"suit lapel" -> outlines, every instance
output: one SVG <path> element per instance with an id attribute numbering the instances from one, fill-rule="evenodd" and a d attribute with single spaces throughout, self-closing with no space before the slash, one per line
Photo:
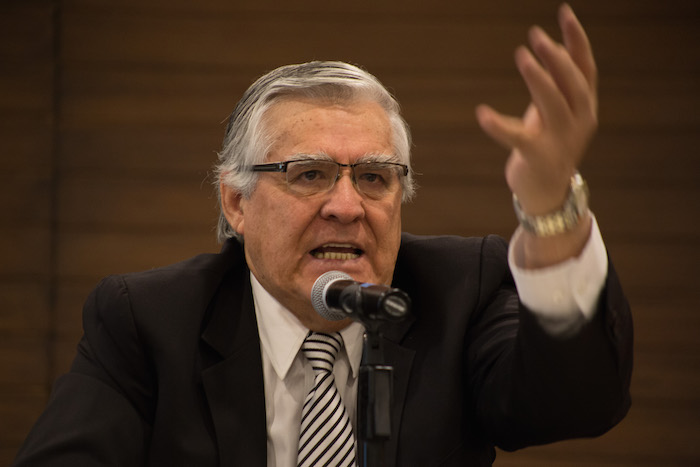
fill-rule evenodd
<path id="1" fill-rule="evenodd" d="M 203 341 L 216 352 L 209 365 L 205 363 L 201 378 L 211 414 L 219 451 L 220 465 L 240 465 L 265 467 L 266 463 L 266 421 L 261 353 L 248 270 L 242 266 L 242 254 L 240 258 L 232 258 L 234 266 L 226 276 L 211 305 L 210 319 L 202 334 Z"/>

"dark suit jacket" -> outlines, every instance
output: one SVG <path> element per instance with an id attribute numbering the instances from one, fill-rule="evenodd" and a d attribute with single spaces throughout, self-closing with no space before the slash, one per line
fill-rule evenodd
<path id="1" fill-rule="evenodd" d="M 629 407 L 632 331 L 629 309 L 612 268 L 595 318 L 572 337 L 552 337 L 542 330 L 529 311 L 521 307 L 506 263 L 506 243 L 498 238 L 420 237 L 403 234 L 393 285 L 412 296 L 413 318 L 387 330 L 384 339 L 388 363 L 394 366 L 393 436 L 386 446 L 388 465 L 413 466 L 492 465 L 495 444 L 507 450 L 567 438 L 602 434 L 622 418 Z M 230 240 L 218 255 L 203 255 L 162 269 L 106 278 L 90 296 L 84 308 L 84 334 L 70 372 L 57 380 L 49 404 L 20 451 L 16 465 L 43 465 L 266 466 L 266 433 L 261 354 L 247 266 L 240 245 Z"/>

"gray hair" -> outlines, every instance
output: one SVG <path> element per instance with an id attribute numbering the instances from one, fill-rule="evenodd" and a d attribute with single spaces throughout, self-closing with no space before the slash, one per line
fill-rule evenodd
<path id="1" fill-rule="evenodd" d="M 338 101 L 345 102 L 361 99 L 377 102 L 386 112 L 391 125 L 394 150 L 399 161 L 409 166 L 408 176 L 402 179 L 402 198 L 404 202 L 411 199 L 416 189 L 410 164 L 410 150 L 411 142 L 410 131 L 400 112 L 399 104 L 384 86 L 371 74 L 355 66 L 343 62 L 331 61 L 315 61 L 310 63 L 282 66 L 262 76 L 248 88 L 230 116 L 221 150 L 218 154 L 218 163 L 215 167 L 216 183 L 223 182 L 246 198 L 250 197 L 256 185 L 258 174 L 245 169 L 250 166 L 264 162 L 271 144 L 269 133 L 265 127 L 264 114 L 281 98 L 297 96 L 322 101 Z M 231 237 L 242 238 L 228 223 L 221 208 L 221 193 L 217 190 L 220 208 L 217 230 L 218 241 L 222 242 Z"/>

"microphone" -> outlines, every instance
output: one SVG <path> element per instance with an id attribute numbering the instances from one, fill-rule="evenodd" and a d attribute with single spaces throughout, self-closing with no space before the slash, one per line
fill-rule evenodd
<path id="1" fill-rule="evenodd" d="M 315 282 L 312 288 L 311 297 L 312 305 L 319 315 L 328 320 L 335 321 L 348 318 L 365 323 L 370 323 L 378 321 L 400 321 L 410 312 L 411 302 L 409 296 L 399 289 L 386 286 L 354 281 L 350 275 L 340 271 L 331 271 L 321 275 Z"/>

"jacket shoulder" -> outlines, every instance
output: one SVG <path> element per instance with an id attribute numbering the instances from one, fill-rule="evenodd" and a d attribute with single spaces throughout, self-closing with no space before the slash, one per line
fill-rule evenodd
<path id="1" fill-rule="evenodd" d="M 104 323 L 109 329 L 118 329 L 128 323 L 131 328 L 137 328 L 142 331 L 173 327 L 185 323 L 198 328 L 211 301 L 224 281 L 240 284 L 246 276 L 247 271 L 241 247 L 236 243 L 227 243 L 219 254 L 204 254 L 170 265 L 145 271 L 109 276 L 103 279 L 93 291 L 86 302 L 83 315 L 83 324 L 87 331 L 91 324 Z"/>
<path id="2" fill-rule="evenodd" d="M 394 283 L 398 286 L 427 292 L 436 291 L 443 294 L 446 290 L 451 293 L 461 291 L 478 291 L 483 296 L 489 296 L 496 287 L 504 281 L 508 282 L 510 275 L 507 259 L 508 244 L 503 238 L 493 235 L 485 237 L 463 237 L 451 235 L 439 236 L 422 236 L 404 233 L 396 264 Z"/>
<path id="3" fill-rule="evenodd" d="M 402 233 L 399 258 L 410 258 L 418 256 L 432 257 L 443 264 L 454 265 L 463 264 L 480 256 L 491 257 L 502 259 L 507 257 L 508 244 L 502 237 L 491 235 L 484 237 L 465 237 L 453 235 L 427 236 Z"/>

